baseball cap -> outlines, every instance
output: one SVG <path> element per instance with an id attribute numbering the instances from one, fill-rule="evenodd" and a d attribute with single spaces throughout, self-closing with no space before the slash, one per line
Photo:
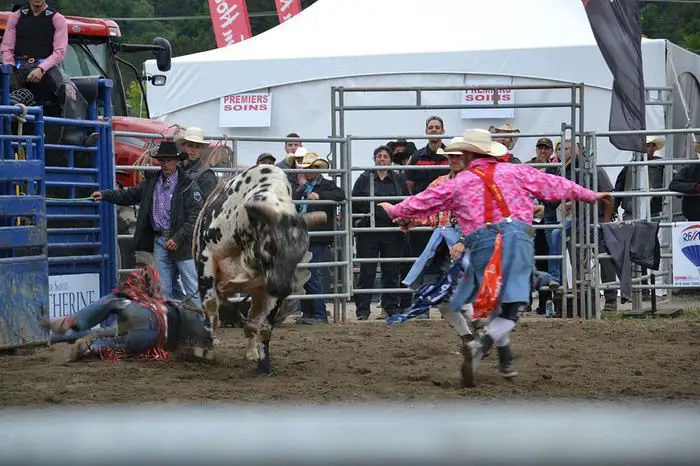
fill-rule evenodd
<path id="1" fill-rule="evenodd" d="M 261 153 L 257 158 L 256 163 L 259 163 L 266 158 L 271 159 L 273 164 L 276 162 L 276 158 L 271 154 L 269 153 Z"/>
<path id="2" fill-rule="evenodd" d="M 553 143 L 551 139 L 547 138 L 541 138 L 537 140 L 536 147 L 540 146 L 544 146 L 549 148 L 553 148 Z"/>

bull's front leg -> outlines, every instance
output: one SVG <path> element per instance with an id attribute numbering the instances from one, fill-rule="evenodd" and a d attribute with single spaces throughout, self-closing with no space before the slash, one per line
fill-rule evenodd
<path id="1" fill-rule="evenodd" d="M 270 343 L 275 322 L 277 319 L 277 314 L 279 313 L 282 301 L 272 298 L 275 302 L 272 311 L 267 316 L 263 324 L 260 329 L 260 357 L 258 362 L 257 373 L 268 374 L 272 373 L 272 368 L 270 358 Z"/>
<path id="2" fill-rule="evenodd" d="M 244 333 L 248 339 L 248 343 L 246 353 L 246 359 L 252 361 L 258 361 L 258 370 L 265 373 L 269 373 L 269 370 L 263 370 L 263 365 L 262 361 L 265 360 L 269 369 L 269 341 L 271 336 L 271 327 L 268 328 L 267 319 L 271 311 L 275 306 L 278 300 L 269 296 L 264 289 L 252 293 L 251 308 L 249 316 L 249 320 L 244 329 Z M 259 344 L 258 337 L 259 332 L 263 340 L 262 344 Z"/>

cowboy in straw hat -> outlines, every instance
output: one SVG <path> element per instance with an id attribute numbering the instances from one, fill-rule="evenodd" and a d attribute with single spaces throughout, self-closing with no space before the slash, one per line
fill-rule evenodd
<path id="1" fill-rule="evenodd" d="M 513 156 L 511 152 L 516 144 L 518 139 L 517 137 L 495 137 L 494 140 L 506 146 L 508 153 L 505 157 L 505 162 L 518 163 L 522 163 L 519 159 Z M 511 125 L 507 123 L 503 123 L 498 127 L 493 126 L 493 125 L 489 127 L 489 131 L 493 134 L 506 133 L 520 133 L 520 129 L 514 129 Z"/>
<path id="2" fill-rule="evenodd" d="M 615 182 L 615 191 L 620 192 L 632 192 L 637 190 L 635 186 L 635 181 L 633 176 L 628 176 L 630 170 L 630 166 L 624 166 L 620 172 Z M 665 140 L 662 136 L 647 135 L 646 138 L 647 161 L 661 160 L 663 159 L 655 154 L 665 146 Z M 648 173 L 648 183 L 650 189 L 660 189 L 664 187 L 664 169 L 663 165 L 652 165 L 647 167 Z M 632 219 L 633 206 L 636 198 L 630 197 L 616 198 L 614 208 L 615 213 L 619 207 L 622 207 L 624 220 L 628 220 Z M 657 196 L 650 199 L 650 213 L 653 218 L 662 214 L 663 207 L 663 197 Z M 649 290 L 644 290 L 647 295 Z"/>
<path id="3" fill-rule="evenodd" d="M 217 183 L 217 177 L 211 168 L 206 167 L 200 158 L 203 150 L 209 145 L 204 139 L 204 134 L 202 129 L 197 127 L 188 127 L 183 137 L 178 141 L 182 146 L 187 158 L 183 161 L 182 165 L 185 169 L 188 176 L 196 180 L 205 199 L 206 199 L 213 190 Z"/>
<path id="4" fill-rule="evenodd" d="M 591 204 L 599 200 L 613 202 L 610 193 L 595 193 L 561 177 L 540 172 L 531 166 L 519 164 L 497 163 L 508 151 L 503 144 L 493 141 L 490 132 L 482 129 L 467 129 L 463 135 L 463 140 L 447 146 L 445 151 L 460 150 L 469 159 L 469 167 L 455 177 L 395 205 L 380 203 L 391 219 L 410 219 L 423 217 L 445 210 L 452 210 L 463 233 L 461 241 L 468 252 L 470 265 L 468 272 L 464 274 L 449 302 L 449 309 L 457 313 L 465 302 L 474 302 L 480 290 L 487 266 L 491 260 L 498 260 L 498 256 L 493 256 L 497 238 L 502 242 L 501 264 L 503 272 L 500 291 L 496 296 L 498 307 L 484 311 L 499 313 L 492 320 L 482 337 L 475 336 L 467 329 L 461 328 L 465 335 L 463 347 L 462 382 L 463 386 L 474 386 L 478 364 L 493 344 L 498 348 L 500 370 L 505 376 L 515 373 L 509 335 L 522 311 L 527 308 L 529 301 L 531 273 L 534 267 L 534 251 L 533 238 L 530 233 L 533 220 L 533 197 L 551 201 L 571 199 Z"/>
<path id="5" fill-rule="evenodd" d="M 293 200 L 304 201 L 296 206 L 300 214 L 311 212 L 322 212 L 326 214 L 327 222 L 309 229 L 311 230 L 330 231 L 335 230 L 336 204 L 320 204 L 305 202 L 319 200 L 341 202 L 345 200 L 345 193 L 332 180 L 324 178 L 320 173 L 299 173 L 299 186 L 293 192 Z M 320 298 L 302 300 L 301 307 L 303 316 L 296 321 L 300 324 L 328 324 L 324 300 Z M 333 242 L 333 234 L 320 236 L 314 236 L 310 238 L 311 263 L 329 261 L 330 248 Z M 314 152 L 307 152 L 297 164 L 300 169 L 329 169 L 329 162 Z M 310 277 L 304 286 L 307 294 L 321 294 L 323 289 L 323 281 L 320 267 L 310 268 Z"/>

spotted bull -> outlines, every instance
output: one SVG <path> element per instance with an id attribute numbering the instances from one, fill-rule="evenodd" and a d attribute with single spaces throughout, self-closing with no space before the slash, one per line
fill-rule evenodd
<path id="1" fill-rule="evenodd" d="M 245 357 L 249 360 L 258 361 L 258 372 L 270 373 L 269 345 L 274 321 L 285 298 L 302 287 L 308 278 L 308 270 L 296 270 L 298 263 L 310 260 L 308 228 L 326 221 L 325 213 L 317 212 L 302 215 L 298 214 L 292 201 L 291 186 L 285 173 L 273 165 L 259 165 L 250 168 L 229 180 L 218 184 L 202 208 L 195 226 L 193 240 L 193 256 L 197 265 L 200 295 L 205 312 L 214 323 L 214 328 L 218 328 L 218 311 L 220 303 L 237 293 L 247 293 L 251 298 L 251 307 L 244 331 L 248 341 Z"/>

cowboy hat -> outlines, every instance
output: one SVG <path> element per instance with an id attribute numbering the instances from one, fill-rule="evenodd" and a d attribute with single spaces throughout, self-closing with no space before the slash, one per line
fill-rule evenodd
<path id="1" fill-rule="evenodd" d="M 183 160 L 187 157 L 187 154 L 183 152 L 179 152 L 176 144 L 172 141 L 162 141 L 158 147 L 157 153 L 151 157 L 158 160 L 170 160 L 174 159 Z"/>
<path id="2" fill-rule="evenodd" d="M 188 127 L 183 137 L 182 136 L 182 141 L 188 142 L 205 145 L 208 144 L 204 140 L 204 133 L 202 129 L 197 127 Z"/>
<path id="3" fill-rule="evenodd" d="M 287 164 L 292 168 L 296 168 L 296 162 L 302 159 L 308 152 L 308 150 L 302 146 L 297 148 L 294 154 L 289 154 L 286 159 Z"/>
<path id="4" fill-rule="evenodd" d="M 439 147 L 436 152 L 437 154 L 445 156 L 450 155 L 462 155 L 462 151 L 454 149 L 452 150 L 446 150 L 441 147 Z M 453 138 L 446 147 L 448 149 L 452 146 L 456 144 L 464 141 L 464 138 L 460 136 Z"/>
<path id="5" fill-rule="evenodd" d="M 520 129 L 514 129 L 511 125 L 507 123 L 503 123 L 498 127 L 493 126 L 493 125 L 489 127 L 489 132 L 496 134 L 501 133 L 520 133 Z M 518 141 L 518 137 L 509 136 L 502 139 L 509 139 L 511 140 L 510 144 L 506 146 L 509 151 L 513 149 Z"/>
<path id="6" fill-rule="evenodd" d="M 659 136 L 648 135 L 646 138 L 646 144 L 653 144 L 656 146 L 656 150 L 660 150 L 664 147 L 665 143 L 665 139 L 663 137 Z"/>
<path id="7" fill-rule="evenodd" d="M 458 151 L 463 152 L 472 152 L 478 154 L 488 155 L 494 157 L 502 157 L 506 155 L 508 150 L 503 144 L 492 141 L 492 133 L 483 129 L 468 129 L 463 133 L 461 141 L 452 142 L 445 148 L 446 152 Z"/>
<path id="8" fill-rule="evenodd" d="M 317 153 L 313 152 L 308 152 L 303 158 L 302 160 L 297 163 L 297 168 L 322 168 L 329 169 L 329 162 L 325 159 L 321 157 Z M 323 167 L 319 167 L 319 165 L 323 165 Z"/>

